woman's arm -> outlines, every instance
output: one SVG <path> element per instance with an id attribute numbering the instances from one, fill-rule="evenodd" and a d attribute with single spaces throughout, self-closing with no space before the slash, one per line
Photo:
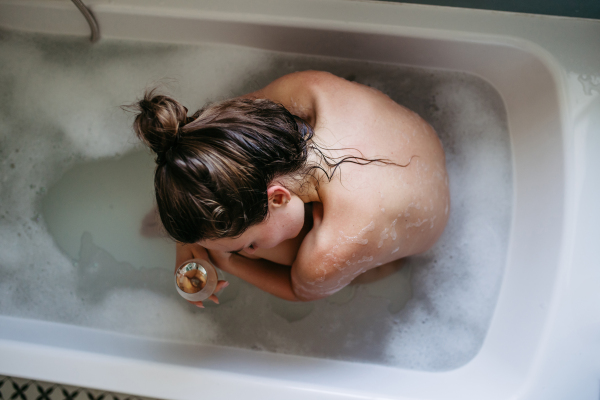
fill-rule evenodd
<path id="1" fill-rule="evenodd" d="M 251 259 L 237 254 L 212 250 L 207 250 L 213 263 L 223 270 L 242 279 L 264 291 L 286 300 L 291 301 L 299 301 L 293 290 L 291 280 L 291 267 L 279 264 L 263 259 Z"/>
<path id="2" fill-rule="evenodd" d="M 313 202 L 311 228 L 301 242 L 300 248 L 291 267 L 263 259 L 249 259 L 239 254 L 213 250 L 201 249 L 209 254 L 211 261 L 221 269 L 238 277 L 252 284 L 262 290 L 289 301 L 309 301 L 324 298 L 336 292 L 351 282 L 355 277 L 369 268 L 373 257 L 365 257 L 364 250 L 369 247 L 356 242 L 342 244 L 332 239 L 329 229 L 323 229 L 323 204 Z M 357 235 L 361 238 L 372 231 L 368 228 Z"/>

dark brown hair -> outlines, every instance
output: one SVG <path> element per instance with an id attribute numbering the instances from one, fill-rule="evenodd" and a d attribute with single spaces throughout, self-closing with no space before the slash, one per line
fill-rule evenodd
<path id="1" fill-rule="evenodd" d="M 315 168 L 322 169 L 329 180 L 343 161 L 364 164 L 375 162 L 394 164 L 385 160 L 371 160 L 350 156 L 333 163 L 312 141 L 314 133 L 312 127 L 301 118 L 291 114 L 285 107 L 266 99 L 235 98 L 207 106 L 188 117 L 188 109 L 169 96 L 157 95 L 153 90 L 145 93 L 142 100 L 125 108 L 137 112 L 133 127 L 138 137 L 156 153 L 155 190 L 160 219 L 168 234 L 178 242 L 189 243 L 241 235 L 246 229 L 265 220 L 268 214 L 267 187 L 275 178 L 297 174 L 304 175 Z M 313 149 L 331 170 L 326 172 L 320 165 L 308 165 L 308 154 Z"/>

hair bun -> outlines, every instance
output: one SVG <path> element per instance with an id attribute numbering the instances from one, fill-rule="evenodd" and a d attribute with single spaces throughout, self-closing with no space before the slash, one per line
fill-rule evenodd
<path id="1" fill-rule="evenodd" d="M 176 144 L 182 127 L 188 122 L 187 112 L 187 108 L 182 105 L 174 99 L 168 96 L 155 94 L 156 88 L 145 93 L 143 99 L 125 108 L 137 113 L 133 126 L 135 132 L 138 138 L 152 149 L 158 155 L 157 162 L 159 163 L 166 152 Z"/>

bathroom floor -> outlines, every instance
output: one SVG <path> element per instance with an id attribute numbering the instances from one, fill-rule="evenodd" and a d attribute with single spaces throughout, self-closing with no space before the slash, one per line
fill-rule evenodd
<path id="1" fill-rule="evenodd" d="M 150 399 L 125 394 L 102 391 L 92 389 L 59 384 L 5 376 L 0 375 L 0 399 L 13 400 L 139 400 Z"/>

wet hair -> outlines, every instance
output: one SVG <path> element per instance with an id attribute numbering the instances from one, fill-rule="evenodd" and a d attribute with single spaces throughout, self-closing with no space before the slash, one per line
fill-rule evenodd
<path id="1" fill-rule="evenodd" d="M 138 137 L 156 153 L 156 167 L 154 183 L 157 204 L 161 221 L 168 234 L 178 242 L 191 243 L 228 237 L 237 237 L 250 227 L 264 221 L 268 215 L 267 187 L 272 181 L 278 177 L 305 175 L 316 168 L 322 170 L 329 180 L 342 162 L 349 162 L 364 164 L 375 162 L 392 163 L 385 160 L 369 160 L 359 157 L 347 156 L 336 162 L 326 156 L 312 140 L 314 133 L 313 128 L 301 118 L 292 114 L 283 106 L 267 99 L 235 98 L 206 106 L 188 118 L 188 109 L 169 96 L 158 95 L 153 90 L 146 92 L 142 100 L 124 108 L 137 112 L 133 126 Z M 308 165 L 309 151 L 316 151 L 329 168 L 329 172 L 319 165 Z"/>

